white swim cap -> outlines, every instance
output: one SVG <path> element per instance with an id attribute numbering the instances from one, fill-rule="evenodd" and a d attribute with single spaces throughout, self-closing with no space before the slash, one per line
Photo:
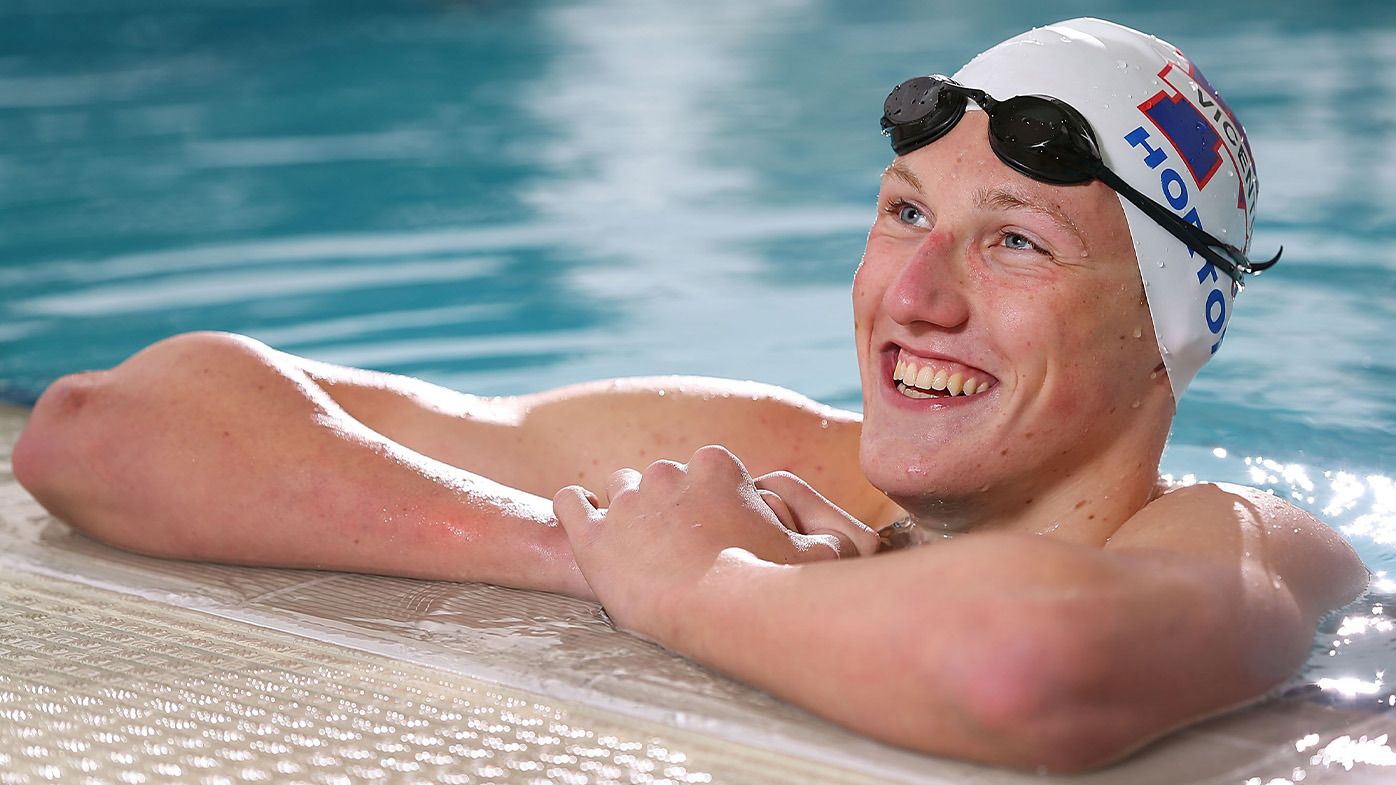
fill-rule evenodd
<path id="1" fill-rule="evenodd" d="M 1246 136 L 1237 118 L 1192 62 L 1169 43 L 1119 24 L 1083 17 L 1036 29 L 1007 40 L 979 55 L 952 77 L 1001 101 L 1016 95 L 1046 95 L 1070 104 L 1092 124 L 1105 165 L 1139 191 L 1227 244 L 1249 250 L 1259 180 Z M 1121 196 L 1160 349 L 1175 400 L 1221 344 L 1238 288 L 1231 278 L 1194 252 Z"/>

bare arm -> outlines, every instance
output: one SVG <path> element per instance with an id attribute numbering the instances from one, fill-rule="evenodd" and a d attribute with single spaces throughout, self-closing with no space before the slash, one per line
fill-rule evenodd
<path id="1" fill-rule="evenodd" d="M 484 397 L 455 392 L 409 377 L 336 366 L 281 354 L 283 360 L 303 370 L 349 415 L 387 437 L 419 453 L 549 499 L 560 488 L 572 483 L 599 488 L 618 467 L 644 465 L 659 459 L 684 460 L 704 444 L 722 444 L 739 456 L 755 475 L 785 470 L 799 476 L 852 515 L 870 523 L 887 523 L 900 512 L 862 476 L 857 460 L 860 419 L 853 413 L 825 406 L 789 390 L 753 382 L 693 377 L 628 378 L 576 384 L 518 397 Z"/>
<path id="2" fill-rule="evenodd" d="M 859 485 L 843 476 L 856 459 L 856 421 L 846 417 L 821 430 L 822 407 L 781 399 L 765 387 L 761 400 L 725 409 L 714 381 L 696 394 L 659 396 L 655 385 L 586 386 L 521 398 L 485 398 L 456 393 L 415 380 L 316 363 L 275 351 L 250 339 L 222 334 L 191 334 L 155 344 L 112 370 L 67 377 L 45 391 L 15 449 L 16 477 L 49 509 L 94 538 L 153 555 L 240 563 L 334 569 L 489 582 L 589 596 L 546 498 L 562 485 L 663 453 L 666 446 L 688 449 L 700 430 L 750 445 L 753 460 L 778 468 L 819 458 L 831 467 L 832 483 L 854 507 Z M 812 431 L 772 438 L 779 428 Z"/>
<path id="3" fill-rule="evenodd" d="M 565 490 L 554 502 L 584 573 L 614 619 L 678 651 L 868 735 L 911 748 L 1000 764 L 1071 771 L 1107 762 L 1180 725 L 1260 696 L 1302 663 L 1319 614 L 1356 594 L 1366 577 L 1360 563 L 1331 531 L 1291 507 L 1251 492 L 1185 488 L 1156 502 L 1103 550 L 1034 536 L 982 533 L 915 550 L 844 561 L 788 565 L 753 546 L 729 547 L 745 525 L 715 519 L 713 499 L 740 492 L 741 480 L 711 455 L 703 452 L 677 481 L 649 471 L 620 516 L 593 513 Z M 651 512 L 638 527 L 629 517 L 646 508 Z M 665 523 L 664 537 L 653 536 L 657 518 Z"/>

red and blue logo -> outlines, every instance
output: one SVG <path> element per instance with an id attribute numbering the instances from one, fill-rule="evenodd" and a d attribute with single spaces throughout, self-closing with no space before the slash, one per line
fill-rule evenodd
<path id="1" fill-rule="evenodd" d="M 1223 164 L 1230 162 L 1239 179 L 1236 207 L 1245 215 L 1247 235 L 1251 228 L 1258 182 L 1249 145 L 1234 114 L 1202 75 L 1179 51 L 1177 62 L 1167 61 L 1157 75 L 1164 88 L 1137 106 L 1140 112 L 1168 144 L 1164 145 L 1143 123 L 1124 135 L 1124 140 L 1142 154 L 1145 166 L 1159 175 L 1159 191 L 1171 208 L 1189 222 L 1205 230 L 1194 196 L 1202 194 Z M 1235 282 L 1223 281 L 1212 263 L 1205 260 L 1195 271 L 1202 303 L 1199 315 L 1214 339 L 1210 350 L 1215 353 L 1223 340 L 1229 307 L 1224 286 L 1231 282 L 1231 295 L 1235 294 Z M 1181 166 L 1170 165 L 1169 146 L 1181 161 Z M 1191 187 L 1178 169 L 1185 170 L 1193 183 Z"/>

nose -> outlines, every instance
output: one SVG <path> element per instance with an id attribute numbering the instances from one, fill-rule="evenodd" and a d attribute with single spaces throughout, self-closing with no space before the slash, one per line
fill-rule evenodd
<path id="1" fill-rule="evenodd" d="M 969 317 L 969 303 L 966 297 L 966 274 L 963 251 L 949 230 L 937 227 L 926 235 L 909 258 L 905 259 L 890 286 L 885 290 L 883 306 L 886 313 L 900 324 L 910 326 L 919 323 L 932 325 L 944 329 L 953 329 L 964 323 Z"/>

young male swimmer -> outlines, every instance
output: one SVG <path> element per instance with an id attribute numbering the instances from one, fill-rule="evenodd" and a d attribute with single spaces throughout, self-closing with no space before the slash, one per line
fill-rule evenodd
<path id="1" fill-rule="evenodd" d="M 1356 595 L 1367 578 L 1361 563 L 1331 529 L 1276 497 L 1236 486 L 1163 487 L 1157 472 L 1176 399 L 1222 339 L 1239 279 L 1266 264 L 1246 261 L 1258 182 L 1242 128 L 1204 78 L 1169 44 L 1099 20 L 1075 20 L 1019 35 L 980 56 L 954 76 L 910 79 L 889 96 L 883 123 L 898 155 L 883 175 L 877 213 L 852 290 L 865 414 L 840 413 L 778 388 L 697 378 L 594 383 L 516 398 L 483 399 L 384 374 L 346 369 L 289 356 L 235 335 L 192 334 L 157 343 L 112 370 L 63 378 L 44 393 L 14 453 L 15 475 L 50 510 L 96 538 L 137 551 L 175 557 L 492 582 L 598 598 L 619 625 L 871 736 L 911 748 L 1000 764 L 1067 770 L 1103 764 L 1180 725 L 1263 695 L 1304 662 L 1318 616 Z M 965 535 L 864 559 L 879 548 L 874 530 L 905 519 L 919 531 Z"/>

